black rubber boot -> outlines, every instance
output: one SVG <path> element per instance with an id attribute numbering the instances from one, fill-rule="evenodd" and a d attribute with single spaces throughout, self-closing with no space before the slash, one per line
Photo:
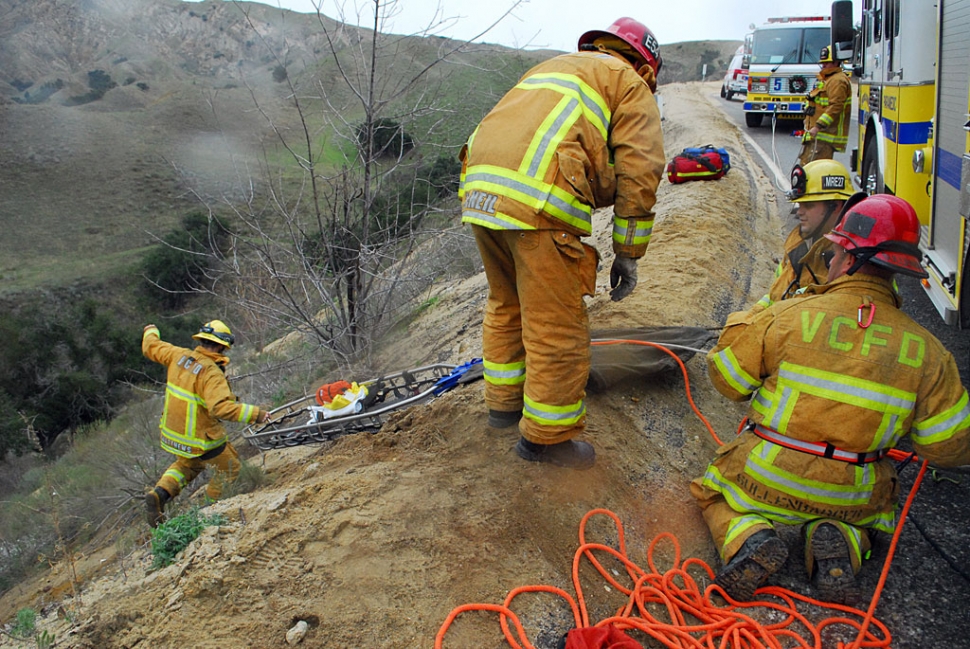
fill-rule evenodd
<path id="1" fill-rule="evenodd" d="M 522 416 L 522 410 L 512 411 L 508 411 L 488 410 L 488 427 L 501 429 L 510 427 L 518 423 Z"/>
<path id="2" fill-rule="evenodd" d="M 782 567 L 787 559 L 788 549 L 784 541 L 778 537 L 774 530 L 766 529 L 757 532 L 747 539 L 740 549 L 716 577 L 715 581 L 730 597 L 739 602 L 749 601 L 753 598 L 755 590 L 764 584 L 770 576 Z"/>
<path id="3" fill-rule="evenodd" d="M 811 552 L 815 562 L 815 569 L 812 579 L 820 600 L 845 605 L 856 605 L 861 599 L 861 589 L 857 583 L 852 565 L 848 546 L 842 534 L 836 526 L 829 523 L 821 523 L 813 532 L 811 538 Z"/>
<path id="4" fill-rule="evenodd" d="M 589 443 L 573 440 L 550 445 L 535 444 L 521 437 L 515 448 L 516 452 L 521 458 L 529 461 L 547 463 L 562 467 L 583 470 L 591 468 L 595 462 L 595 451 Z"/>
<path id="5" fill-rule="evenodd" d="M 146 519 L 149 526 L 154 529 L 163 522 L 164 518 L 163 510 L 165 503 L 172 498 L 167 491 L 160 487 L 155 487 L 152 491 L 147 493 L 145 497 Z"/>

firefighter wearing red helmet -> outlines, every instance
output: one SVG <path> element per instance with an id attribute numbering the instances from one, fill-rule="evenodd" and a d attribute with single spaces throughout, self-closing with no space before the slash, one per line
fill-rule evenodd
<path id="1" fill-rule="evenodd" d="M 482 332 L 488 424 L 501 429 L 518 425 L 521 436 L 515 451 L 525 460 L 581 469 L 592 467 L 596 456 L 591 444 L 574 439 L 583 432 L 586 421 L 585 391 L 590 365 L 590 335 L 584 296 L 594 295 L 599 252 L 581 239 L 592 233 L 592 211 L 613 206 L 611 297 L 615 302 L 629 295 L 637 283 L 637 260 L 645 254 L 652 231 L 656 193 L 665 164 L 660 115 L 653 93 L 662 61 L 656 37 L 641 22 L 622 17 L 604 31 L 589 31 L 579 38 L 579 51 L 554 57 L 530 69 L 478 125 L 459 155 L 463 163 L 459 196 L 462 201 L 462 222 L 471 224 L 490 288 Z"/>
<path id="2" fill-rule="evenodd" d="M 896 525 L 898 483 L 894 465 L 885 454 L 907 436 L 917 455 L 941 467 L 970 463 L 970 406 L 953 357 L 934 336 L 903 313 L 892 282 L 895 272 L 923 278 L 918 246 L 919 224 L 913 209 L 899 197 L 878 194 L 851 205 L 834 230 L 824 236 L 834 244 L 826 284 L 810 286 L 801 297 L 778 302 L 758 314 L 732 313 L 714 349 L 708 354 L 709 374 L 717 390 L 734 401 L 750 400 L 745 431 L 725 447 L 691 487 L 725 565 L 714 580 L 732 599 L 747 600 L 788 559 L 788 545 L 774 530 L 778 524 L 804 525 L 805 565 L 821 600 L 846 604 L 858 603 L 862 594 L 855 578 L 870 548 L 871 533 L 892 534 Z"/>

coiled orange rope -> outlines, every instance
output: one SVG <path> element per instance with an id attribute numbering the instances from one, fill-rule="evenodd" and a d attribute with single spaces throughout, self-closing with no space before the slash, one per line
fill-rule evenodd
<path id="1" fill-rule="evenodd" d="M 593 509 L 580 522 L 579 546 L 573 558 L 572 577 L 576 598 L 556 587 L 541 585 L 519 587 L 511 591 L 502 605 L 486 604 L 467 604 L 455 608 L 444 621 L 435 638 L 435 649 L 442 649 L 445 635 L 459 614 L 471 611 L 499 612 L 503 635 L 512 649 L 534 649 L 519 619 L 510 608 L 515 597 L 524 592 L 539 592 L 555 594 L 564 599 L 572 611 L 576 628 L 589 627 L 590 622 L 579 576 L 581 561 L 585 557 L 611 586 L 628 597 L 628 601 L 615 615 L 599 621 L 593 626 L 614 625 L 623 630 L 636 629 L 659 641 L 664 647 L 679 649 L 780 649 L 784 646 L 822 649 L 822 631 L 829 626 L 845 625 L 859 630 L 856 639 L 848 645 L 839 641 L 838 649 L 858 649 L 862 647 L 891 647 L 891 635 L 887 627 L 873 616 L 885 583 L 903 525 L 927 468 L 927 462 L 923 461 L 900 516 L 879 581 L 867 611 L 819 601 L 778 587 L 761 587 L 756 592 L 780 601 L 736 602 L 713 582 L 702 591 L 690 571 L 695 570 L 712 582 L 716 573 L 702 560 L 690 558 L 681 563 L 680 545 L 673 534 L 663 532 L 651 542 L 647 554 L 648 573 L 627 557 L 623 526 L 618 516 L 607 509 Z M 593 515 L 606 515 L 614 521 L 618 535 L 618 549 L 586 541 L 586 523 Z M 693 402 L 685 365 L 678 356 L 660 344 L 633 340 L 610 340 L 592 344 L 636 344 L 656 347 L 671 355 L 681 367 L 689 403 L 719 445 L 723 443 Z M 623 564 L 632 583 L 630 587 L 620 584 L 596 558 L 594 552 L 609 554 Z M 664 539 L 672 543 L 674 551 L 673 566 L 661 575 L 654 562 L 654 550 Z M 840 613 L 813 625 L 797 608 L 797 601 Z M 784 621 L 764 625 L 743 611 L 757 608 L 775 610 L 785 615 Z M 888 454 L 895 460 L 907 459 L 915 456 L 894 449 Z M 710 600 L 715 593 L 729 603 L 719 607 Z M 658 619 L 654 614 L 655 609 L 666 610 L 666 620 Z M 515 628 L 514 635 L 508 624 L 510 619 Z"/>

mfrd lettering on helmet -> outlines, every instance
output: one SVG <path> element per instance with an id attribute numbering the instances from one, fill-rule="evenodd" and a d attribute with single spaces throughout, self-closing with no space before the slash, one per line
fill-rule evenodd
<path id="1" fill-rule="evenodd" d="M 845 176 L 835 175 L 824 175 L 821 179 L 821 186 L 823 190 L 840 190 L 845 189 Z"/>

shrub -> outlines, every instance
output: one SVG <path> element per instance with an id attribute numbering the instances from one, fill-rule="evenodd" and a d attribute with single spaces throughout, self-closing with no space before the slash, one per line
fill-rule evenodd
<path id="1" fill-rule="evenodd" d="M 188 546 L 191 542 L 197 538 L 206 527 L 226 524 L 227 520 L 222 515 L 207 516 L 200 514 L 198 507 L 192 509 L 161 524 L 153 531 L 151 543 L 153 558 L 153 568 L 161 568 L 173 563 L 176 555 Z"/>
<path id="2" fill-rule="evenodd" d="M 286 68 L 282 65 L 277 65 L 274 69 L 272 75 L 273 80 L 278 83 L 282 83 L 284 81 L 288 78 L 288 74 Z"/>
<path id="3" fill-rule="evenodd" d="M 28 638 L 34 635 L 36 624 L 37 612 L 30 608 L 22 608 L 17 611 L 16 616 L 16 620 L 10 634 L 20 638 Z"/>
<path id="4" fill-rule="evenodd" d="M 216 220 L 211 223 L 207 214 L 198 212 L 187 215 L 180 226 L 163 237 L 164 244 L 158 246 L 146 256 L 142 266 L 142 275 L 147 279 L 141 289 L 142 293 L 159 304 L 164 309 L 179 309 L 185 305 L 189 297 L 199 290 L 204 290 L 209 287 L 210 281 L 207 277 L 211 259 L 210 253 L 219 247 L 225 238 L 225 232 Z"/>
<path id="5" fill-rule="evenodd" d="M 401 124 L 389 118 L 382 118 L 377 120 L 372 124 L 374 153 L 376 157 L 400 157 L 415 147 L 415 143 L 411 135 L 406 132 Z M 356 130 L 356 138 L 358 145 L 362 150 L 366 149 L 367 143 L 367 124 L 360 124 Z"/>

